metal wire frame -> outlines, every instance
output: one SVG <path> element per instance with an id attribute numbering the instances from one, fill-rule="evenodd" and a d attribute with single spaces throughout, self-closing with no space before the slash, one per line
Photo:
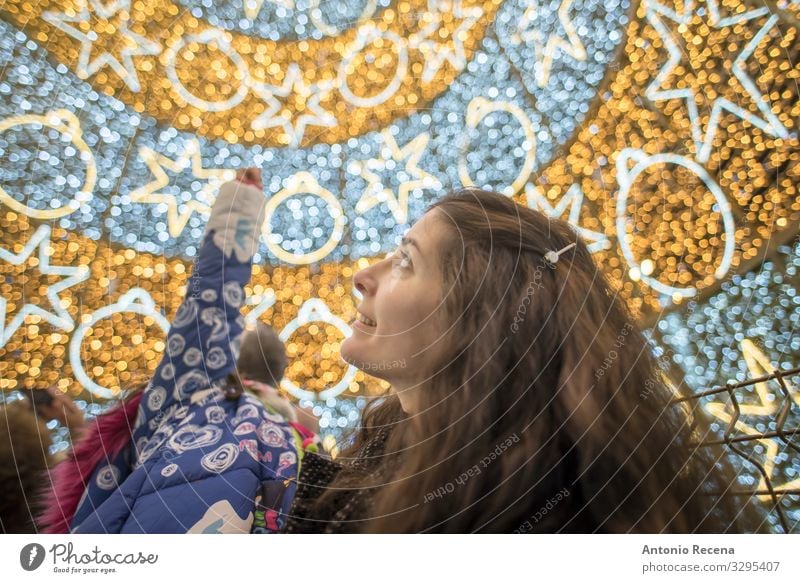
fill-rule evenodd
<path id="1" fill-rule="evenodd" d="M 771 373 L 742 382 L 728 382 L 723 386 L 681 397 L 675 397 L 671 403 L 676 404 L 699 400 L 706 397 L 727 393 L 734 410 L 733 415 L 721 439 L 704 440 L 693 447 L 707 447 L 725 445 L 738 456 L 753 465 L 763 477 L 766 489 L 743 490 L 729 491 L 728 494 L 744 496 L 754 496 L 769 495 L 772 502 L 772 506 L 784 531 L 790 532 L 789 524 L 780 503 L 784 495 L 800 495 L 800 488 L 792 488 L 776 489 L 773 485 L 771 479 L 763 465 L 753 455 L 738 447 L 739 443 L 768 439 L 778 439 L 800 456 L 800 445 L 792 440 L 796 436 L 800 437 L 800 426 L 789 428 L 785 427 L 792 405 L 792 398 L 784 378 L 800 374 L 800 367 L 783 371 L 775 370 Z M 782 395 L 782 406 L 776 418 L 776 430 L 744 435 L 736 435 L 736 425 L 740 417 L 740 406 L 735 390 L 776 379 Z"/>

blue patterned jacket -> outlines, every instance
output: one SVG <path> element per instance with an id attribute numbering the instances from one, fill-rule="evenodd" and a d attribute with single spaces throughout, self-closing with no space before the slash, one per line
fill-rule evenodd
<path id="1" fill-rule="evenodd" d="M 211 213 L 203 243 L 187 287 L 187 295 L 176 314 L 168 334 L 165 353 L 141 399 L 129 449 L 94 470 L 71 523 L 71 533 L 275 532 L 282 528 L 283 517 L 292 501 L 302 450 L 298 434 L 280 415 L 264 406 L 258 399 L 244 392 L 235 400 L 227 399 L 222 389 L 227 376 L 234 370 L 244 321 L 240 311 L 245 299 L 244 287 L 251 278 L 252 260 L 263 220 L 266 199 L 260 190 L 234 181 L 223 185 Z M 290 495 L 281 497 L 280 507 L 269 511 L 271 492 L 285 492 Z"/>

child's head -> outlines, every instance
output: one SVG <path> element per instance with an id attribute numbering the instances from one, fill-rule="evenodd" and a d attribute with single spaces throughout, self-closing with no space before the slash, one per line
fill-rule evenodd
<path id="1" fill-rule="evenodd" d="M 298 421 L 298 412 L 292 404 L 281 396 L 277 390 L 282 379 L 288 362 L 285 350 L 285 345 L 273 328 L 258 321 L 253 328 L 248 329 L 243 333 L 239 357 L 237 363 L 237 370 L 245 386 L 266 405 L 282 415 L 287 421 Z M 303 419 L 307 425 L 315 419 L 311 416 Z M 312 429 L 316 427 L 312 422 Z"/>
<path id="2" fill-rule="evenodd" d="M 277 388 L 284 375 L 288 362 L 285 350 L 285 345 L 273 328 L 260 322 L 256 322 L 255 326 L 246 330 L 242 335 L 240 352 L 237 364 L 237 368 L 241 378 L 267 384 Z"/>

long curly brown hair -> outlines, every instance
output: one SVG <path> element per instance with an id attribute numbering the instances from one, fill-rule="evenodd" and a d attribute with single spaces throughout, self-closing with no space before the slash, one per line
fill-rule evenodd
<path id="1" fill-rule="evenodd" d="M 444 197 L 433 205 L 448 236 L 446 247 L 439 250 L 444 294 L 441 313 L 450 353 L 415 394 L 420 401 L 418 413 L 404 415 L 396 395 L 369 404 L 348 448 L 339 457 L 347 465 L 373 468 L 368 481 L 359 473 L 342 471 L 318 501 L 320 510 L 339 488 L 370 488 L 370 504 L 354 520 L 354 528 L 365 532 L 598 532 L 627 533 L 753 532 L 766 530 L 764 512 L 750 500 L 729 495 L 737 477 L 725 451 L 693 447 L 709 430 L 701 411 L 673 405 L 675 393 L 645 336 L 570 225 L 522 206 L 502 195 L 470 188 Z M 383 454 L 372 460 L 358 459 L 366 443 L 384 437 Z M 578 244 L 561 254 L 553 267 L 544 258 L 548 251 L 561 249 L 573 242 Z"/>

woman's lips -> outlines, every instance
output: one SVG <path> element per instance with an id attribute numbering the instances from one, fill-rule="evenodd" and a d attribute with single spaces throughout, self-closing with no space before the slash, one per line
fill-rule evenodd
<path id="1" fill-rule="evenodd" d="M 360 312 L 357 312 L 356 321 L 363 323 L 366 326 L 372 327 L 376 327 L 377 323 L 372 319 Z"/>
<path id="2" fill-rule="evenodd" d="M 356 319 L 353 323 L 353 328 L 368 332 L 373 332 L 376 328 L 376 326 L 372 326 L 365 323 L 360 320 Z"/>

